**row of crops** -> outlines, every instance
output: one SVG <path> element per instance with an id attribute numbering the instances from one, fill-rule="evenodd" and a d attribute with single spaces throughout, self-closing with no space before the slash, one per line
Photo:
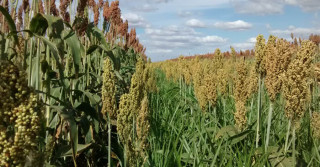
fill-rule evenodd
<path id="1" fill-rule="evenodd" d="M 319 47 L 314 42 L 307 40 L 293 43 L 271 35 L 267 41 L 259 34 L 255 47 L 255 57 L 240 57 L 233 51 L 227 59 L 218 48 L 211 59 L 201 59 L 197 58 L 189 59 L 182 57 L 173 61 L 168 61 L 153 63 L 154 69 L 161 69 L 168 82 L 176 85 L 178 90 L 174 96 L 179 96 L 176 109 L 172 108 L 175 114 L 158 111 L 174 120 L 178 119 L 178 123 L 168 126 L 187 128 L 176 134 L 182 146 L 178 145 L 183 165 L 190 164 L 194 166 L 288 166 L 319 166 L 319 128 L 320 124 L 319 101 Z M 184 117 L 191 122 L 181 120 L 177 117 Z M 169 142 L 173 137 L 163 137 Z M 170 106 L 171 100 L 166 102 Z M 170 91 L 174 92 L 174 86 Z"/>
<path id="2" fill-rule="evenodd" d="M 136 36 L 135 28 L 129 31 L 128 22 L 121 19 L 121 12 L 119 8 L 119 1 L 93 1 L 81 0 L 77 1 L 63 0 L 58 3 L 53 0 L 49 1 L 35 0 L 10 1 L 2 0 L 0 8 L 0 100 L 0 166 L 119 166 L 134 166 L 143 164 L 146 156 L 148 132 L 150 128 L 149 124 L 148 93 L 155 91 L 153 74 L 144 54 L 145 49 Z"/>

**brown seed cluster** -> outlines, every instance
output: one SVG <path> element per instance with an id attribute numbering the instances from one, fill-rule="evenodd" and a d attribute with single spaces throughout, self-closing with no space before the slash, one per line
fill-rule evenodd
<path id="1" fill-rule="evenodd" d="M 310 91 L 309 86 L 311 82 L 311 67 L 315 54 L 315 44 L 310 41 L 302 41 L 301 45 L 297 53 L 293 59 L 290 63 L 286 72 L 283 78 L 283 90 L 284 96 L 286 100 L 285 108 L 286 116 L 290 119 L 294 121 L 298 121 L 302 117 L 306 110 L 307 105 L 310 100 Z"/>
<path id="2" fill-rule="evenodd" d="M 99 8 L 99 4 L 96 3 L 95 0 L 89 0 L 88 5 L 93 11 L 94 13 L 94 24 L 97 26 L 99 22 L 99 17 L 100 13 Z"/>
<path id="3" fill-rule="evenodd" d="M 77 12 L 77 16 L 82 17 L 84 17 L 84 12 L 88 2 L 87 0 L 80 0 L 78 1 Z"/>
<path id="4" fill-rule="evenodd" d="M 2 69 L 0 76 L 0 117 L 2 118 L 0 121 L 0 166 L 24 166 L 26 158 L 30 153 L 37 153 L 37 147 L 39 134 L 41 129 L 41 125 L 43 117 L 43 107 L 39 102 L 35 93 L 27 85 L 26 79 L 23 77 L 25 76 L 16 66 L 9 62 L 5 61 L 6 62 L 0 62 L 0 69 Z"/>
<path id="5" fill-rule="evenodd" d="M 276 37 L 272 36 L 270 36 L 266 48 L 266 73 L 265 84 L 271 101 L 275 101 L 276 100 L 276 96 L 280 93 L 282 89 L 282 85 L 283 81 L 282 78 L 284 75 L 285 71 L 287 71 L 288 66 L 291 60 L 293 54 L 291 44 L 283 39 L 276 39 Z"/>
<path id="6" fill-rule="evenodd" d="M 147 61 L 147 59 L 145 53 L 145 48 L 139 41 L 139 40 L 136 35 L 136 31 L 135 28 L 131 28 L 130 32 L 128 33 L 129 28 L 127 20 L 123 21 L 121 18 L 121 11 L 119 7 L 119 1 L 117 0 L 116 1 L 112 1 L 109 5 L 109 1 L 104 2 L 103 10 L 104 24 L 106 25 L 107 29 L 107 34 L 105 35 L 108 41 L 113 45 L 113 44 L 117 44 L 121 46 L 126 49 L 131 48 L 137 53 L 140 53 L 142 58 L 146 61 Z M 97 22 L 98 18 L 98 15 L 95 15 L 95 19 Z M 98 8 L 95 10 L 98 11 Z"/>
<path id="7" fill-rule="evenodd" d="M 38 0 L 38 4 L 39 12 L 40 13 L 44 14 L 44 8 L 42 0 Z"/>
<path id="8" fill-rule="evenodd" d="M 70 0 L 60 0 L 60 4 L 59 9 L 60 7 L 60 13 L 64 21 L 69 22 L 70 22 L 70 15 L 68 11 L 67 10 L 68 7 L 70 3 Z"/>
<path id="9" fill-rule="evenodd" d="M 269 96 L 271 101 L 274 102 L 276 98 L 276 96 L 280 91 L 280 81 L 278 77 L 280 76 L 280 74 L 278 68 L 278 64 L 279 62 L 277 58 L 278 58 L 278 56 L 276 44 L 276 37 L 275 37 L 271 35 L 270 36 L 267 43 L 266 50 L 266 75 L 265 84 L 268 91 Z"/>
<path id="10" fill-rule="evenodd" d="M 18 31 L 22 29 L 23 25 L 23 17 L 22 19 L 23 11 L 23 6 L 20 6 L 18 10 L 17 20 L 18 19 L 17 27 L 16 27 Z"/>
<path id="11" fill-rule="evenodd" d="M 234 96 L 236 104 L 236 111 L 234 114 L 234 118 L 237 126 L 240 130 L 244 128 L 246 124 L 247 120 L 246 115 L 246 109 L 245 105 L 249 95 L 248 94 L 247 84 L 248 78 L 248 68 L 246 63 L 244 60 L 237 63 L 235 82 L 234 80 Z"/>
<path id="12" fill-rule="evenodd" d="M 59 12 L 56 6 L 55 1 L 56 0 L 51 0 L 50 3 L 50 13 L 55 16 L 58 16 L 59 14 Z"/>
<path id="13" fill-rule="evenodd" d="M 217 76 L 213 74 L 207 73 L 206 74 L 204 80 L 203 85 L 201 85 L 201 95 L 199 96 L 204 96 L 205 101 L 204 102 L 203 101 L 201 106 L 204 111 L 205 104 L 206 105 L 208 102 L 211 106 L 215 106 L 216 105 L 217 97 L 217 84 L 218 84 L 217 80 Z"/>
<path id="14" fill-rule="evenodd" d="M 98 7 L 100 10 L 104 5 L 104 0 L 99 0 Z"/>

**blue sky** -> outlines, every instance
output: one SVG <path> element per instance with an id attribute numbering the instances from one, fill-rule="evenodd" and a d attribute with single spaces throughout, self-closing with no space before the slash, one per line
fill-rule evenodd
<path id="1" fill-rule="evenodd" d="M 239 50 L 251 49 L 254 47 L 255 37 L 259 34 L 263 34 L 266 38 L 271 34 L 284 38 L 290 39 L 291 31 L 296 37 L 307 38 L 311 33 L 320 34 L 320 0 L 120 0 L 120 7 L 122 11 L 122 18 L 129 20 L 129 27 L 135 27 L 139 38 L 141 42 L 147 49 L 146 54 L 154 61 L 159 61 L 174 58 L 183 55 L 187 56 L 197 54 L 212 52 L 217 48 L 226 51 L 232 46 Z"/>

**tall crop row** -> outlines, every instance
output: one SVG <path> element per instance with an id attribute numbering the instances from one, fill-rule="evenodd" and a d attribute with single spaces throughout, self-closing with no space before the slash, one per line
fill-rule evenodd
<path id="1" fill-rule="evenodd" d="M 280 38 L 271 35 L 267 42 L 262 35 L 258 35 L 255 47 L 255 56 L 252 58 L 237 56 L 237 58 L 233 57 L 223 57 L 219 49 L 215 51 L 214 56 L 210 59 L 200 59 L 196 57 L 192 59 L 185 59 L 184 57 L 174 60 L 170 60 L 163 62 L 153 63 L 154 69 L 159 68 L 163 70 L 168 80 L 175 82 L 182 82 L 193 87 L 195 96 L 198 102 L 199 106 L 203 112 L 223 112 L 221 111 L 216 111 L 217 99 L 219 99 L 223 102 L 230 97 L 234 100 L 234 105 L 233 116 L 234 124 L 241 133 L 252 128 L 252 120 L 255 120 L 254 124 L 256 141 L 256 148 L 262 147 L 267 152 L 270 148 L 270 142 L 274 145 L 275 139 L 271 139 L 274 135 L 270 134 L 276 132 L 272 130 L 278 123 L 272 120 L 276 118 L 288 122 L 286 138 L 281 149 L 286 155 L 290 149 L 292 160 L 296 163 L 296 159 L 301 156 L 301 152 L 297 152 L 296 141 L 302 126 L 305 122 L 310 122 L 311 129 L 314 140 L 318 140 L 318 135 L 317 119 L 319 114 L 317 106 L 319 102 L 317 97 L 319 97 L 318 72 L 317 58 L 319 53 L 319 47 L 314 42 L 307 40 L 300 41 L 300 43 L 292 43 Z M 255 114 L 257 115 L 256 120 L 251 116 Z M 314 149 L 318 150 L 318 145 L 314 145 Z M 255 100 L 257 107 L 252 106 Z M 222 122 L 217 122 L 218 126 L 224 123 Z M 267 110 L 262 110 L 262 108 L 267 108 Z M 283 113 L 279 117 L 279 112 Z"/>
<path id="2" fill-rule="evenodd" d="M 49 165 L 62 166 L 109 166 L 120 165 L 125 166 L 140 165 L 144 163 L 145 151 L 148 146 L 146 139 L 149 127 L 147 123 L 149 120 L 148 95 L 150 91 L 154 90 L 154 79 L 149 63 L 146 62 L 145 49 L 137 37 L 135 29 L 129 29 L 128 21 L 122 20 L 118 1 L 88 0 L 62 0 L 58 3 L 54 0 L 43 1 L 39 0 L 26 0 L 14 1 L 2 0 L 0 8 L 0 98 L 0 117 L 0 166 L 45 166 Z M 126 97 L 131 97 L 128 101 Z"/>

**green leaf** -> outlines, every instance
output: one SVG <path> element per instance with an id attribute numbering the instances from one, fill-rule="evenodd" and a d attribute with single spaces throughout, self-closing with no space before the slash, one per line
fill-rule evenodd
<path id="1" fill-rule="evenodd" d="M 11 32 L 15 32 L 17 31 L 16 28 L 14 21 L 11 17 L 11 16 L 7 10 L 2 6 L 0 6 L 0 11 L 4 16 L 8 24 L 9 28 Z M 14 37 L 15 44 L 18 44 L 18 37 L 16 33 L 12 36 Z"/>
<path id="2" fill-rule="evenodd" d="M 99 45 L 101 49 L 102 48 L 104 51 L 105 49 L 105 54 L 111 59 L 114 65 L 114 68 L 117 72 L 120 68 L 120 63 L 117 62 L 120 62 L 116 59 L 119 59 L 115 57 L 112 51 L 106 49 L 101 45 Z"/>
<path id="3" fill-rule="evenodd" d="M 44 18 L 42 14 L 38 13 L 37 15 L 33 17 L 30 23 L 30 27 L 29 28 L 32 33 L 33 31 L 33 33 L 41 36 L 44 35 L 48 27 L 48 22 L 46 18 L 45 17 Z"/>
<path id="4" fill-rule="evenodd" d="M 90 75 L 94 76 L 99 82 L 102 82 L 103 80 L 102 76 L 99 75 L 93 72 L 90 72 Z"/>
<path id="5" fill-rule="evenodd" d="M 51 15 L 43 15 L 43 16 L 46 20 L 48 24 L 48 25 L 50 28 L 49 37 L 57 38 L 61 38 L 62 31 L 64 30 L 64 25 L 63 21 L 60 17 L 56 17 Z"/>
<path id="6" fill-rule="evenodd" d="M 91 104 L 92 106 L 93 104 L 93 106 L 98 104 L 98 103 L 95 98 L 94 96 L 95 95 L 87 91 L 85 91 L 79 90 L 81 91 L 87 96 Z"/>
<path id="7" fill-rule="evenodd" d="M 70 136 L 72 149 L 72 153 L 74 161 L 75 161 L 78 154 L 77 155 L 78 145 L 78 127 L 74 119 L 70 119 L 68 120 L 70 124 Z"/>
<path id="8" fill-rule="evenodd" d="M 98 47 L 102 49 L 107 56 L 108 57 L 110 58 L 114 65 L 114 69 L 117 71 L 119 71 L 121 66 L 120 59 L 120 57 L 115 57 L 114 52 L 111 50 L 110 50 L 102 44 L 98 45 L 96 45 L 90 46 L 90 47 L 86 54 L 88 54 L 86 55 L 90 54 L 95 51 Z"/>
<path id="9" fill-rule="evenodd" d="M 101 42 L 101 47 L 105 50 L 109 50 L 110 48 L 109 44 L 107 42 L 103 33 L 98 27 L 94 26 L 94 24 L 89 24 L 87 28 L 88 35 L 92 35 L 93 37 L 97 38 L 97 40 Z"/>
<path id="10" fill-rule="evenodd" d="M 267 154 L 269 154 L 278 153 L 280 150 L 281 149 L 277 146 L 268 146 L 267 150 Z M 260 155 L 264 154 L 265 152 L 264 151 L 265 147 L 263 146 L 264 147 L 260 147 L 256 148 L 255 153 L 255 154 Z"/>
<path id="11" fill-rule="evenodd" d="M 114 71 L 114 73 L 118 80 L 123 81 L 123 77 L 120 75 L 119 71 Z"/>
<path id="12" fill-rule="evenodd" d="M 78 106 L 76 108 L 77 111 L 82 111 L 87 115 L 94 119 L 98 120 L 98 116 L 99 117 L 97 112 L 96 111 L 90 104 L 86 102 L 83 102 Z"/>
<path id="13" fill-rule="evenodd" d="M 247 130 L 245 131 L 244 131 L 236 135 L 232 136 L 229 140 L 231 140 L 231 143 L 232 145 L 237 143 L 245 139 L 249 134 L 255 132 L 252 130 Z"/>
<path id="14" fill-rule="evenodd" d="M 237 129 L 237 128 L 232 125 L 228 125 L 228 126 L 223 127 L 220 129 L 218 131 L 215 137 L 215 140 L 217 140 L 221 138 L 222 136 L 222 138 L 234 136 L 238 134 L 239 133 Z"/>
<path id="15" fill-rule="evenodd" d="M 121 70 L 120 69 L 121 64 L 121 60 L 120 60 L 123 55 L 121 51 L 123 50 L 119 47 L 117 47 L 112 50 L 112 56 L 115 58 L 113 58 L 114 60 L 113 59 L 114 69 L 117 71 Z M 110 58 L 111 58 L 109 54 L 111 54 L 111 53 L 107 53 Z"/>
<path id="16" fill-rule="evenodd" d="M 93 144 L 91 143 L 87 144 L 78 144 L 77 149 L 77 154 L 80 154 L 87 149 Z M 61 157 L 65 157 L 72 156 L 72 149 L 69 150 L 65 153 L 61 155 Z"/>
<path id="17" fill-rule="evenodd" d="M 64 74 L 63 67 L 60 62 L 59 53 L 57 46 L 50 41 L 46 38 L 42 36 L 34 35 L 37 37 L 41 39 L 45 44 L 49 46 L 51 52 L 52 52 L 59 70 L 60 78 L 62 82 L 62 83 L 64 86 L 65 87 L 63 80 L 64 80 Z"/>
<path id="18" fill-rule="evenodd" d="M 44 75 L 48 70 L 50 70 L 50 67 L 47 61 L 46 60 L 42 60 L 41 63 L 41 70 Z"/>
<path id="19" fill-rule="evenodd" d="M 94 45 L 90 46 L 87 50 L 86 55 L 90 55 L 92 53 L 98 48 L 100 47 L 97 45 Z"/>
<path id="20" fill-rule="evenodd" d="M 71 34 L 67 36 L 69 37 L 65 39 L 67 43 L 67 45 L 71 48 L 72 58 L 73 56 L 73 61 L 75 69 L 76 75 L 80 72 L 79 71 L 81 60 L 81 52 L 80 45 L 81 45 L 79 40 L 77 36 L 74 31 L 71 31 L 67 34 Z"/>
<path id="21" fill-rule="evenodd" d="M 70 128 L 70 136 L 72 152 L 74 162 L 75 162 L 77 154 L 78 140 L 78 126 L 75 120 L 74 113 L 72 110 L 67 111 L 65 107 L 63 106 L 49 106 L 54 109 L 59 113 L 63 120 L 69 122 Z"/>
<path id="22" fill-rule="evenodd" d="M 59 118 L 57 113 L 51 121 L 50 120 L 49 127 L 55 129 L 58 123 L 59 123 Z"/>
<path id="23" fill-rule="evenodd" d="M 293 157 L 279 157 L 275 158 L 269 159 L 270 162 L 272 167 L 292 167 L 296 165 L 294 165 L 294 161 Z"/>

